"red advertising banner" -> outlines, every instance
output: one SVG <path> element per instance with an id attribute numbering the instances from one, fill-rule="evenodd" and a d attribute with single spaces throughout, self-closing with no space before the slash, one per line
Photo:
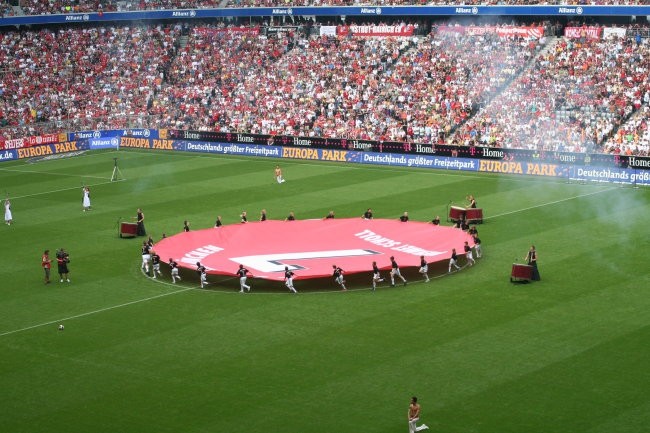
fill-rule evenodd
<path id="1" fill-rule="evenodd" d="M 196 35 L 211 35 L 223 33 L 244 33 L 248 34 L 257 35 L 261 32 L 259 27 L 232 27 L 220 28 L 202 27 L 198 27 L 193 30 Z"/>
<path id="2" fill-rule="evenodd" d="M 0 149 L 16 149 L 38 145 L 53 144 L 67 141 L 67 134 L 64 133 L 60 134 L 55 133 L 53 134 L 48 134 L 37 136 L 33 136 L 22 138 L 4 140 L 0 138 Z"/>
<path id="3" fill-rule="evenodd" d="M 590 27 L 584 26 L 582 27 L 566 27 L 564 32 L 565 37 L 577 39 L 579 38 L 592 39 L 600 39 L 602 34 L 602 27 L 596 27 L 592 26 Z"/>
<path id="4" fill-rule="evenodd" d="M 26 140 L 29 146 L 58 143 L 62 141 L 66 141 L 67 137 L 63 134 L 47 134 L 45 135 L 27 137 Z M 64 138 L 61 138 L 61 135 L 63 135 Z"/>
<path id="5" fill-rule="evenodd" d="M 25 139 L 21 138 L 17 138 L 19 139 L 14 139 L 4 140 L 0 139 L 0 149 L 16 149 L 25 147 Z"/>
<path id="6" fill-rule="evenodd" d="M 384 37 L 388 36 L 401 37 L 413 36 L 414 32 L 415 26 L 410 24 L 408 25 L 367 25 L 361 26 L 357 25 L 343 26 L 338 26 L 336 32 L 338 36 L 360 36 L 364 37 L 369 36 L 374 37 L 379 36 Z"/>
<path id="7" fill-rule="evenodd" d="M 456 33 L 473 35 L 496 34 L 501 37 L 517 37 L 537 39 L 541 38 L 544 34 L 544 30 L 542 27 L 532 26 L 439 26 L 438 31 L 442 33 Z"/>

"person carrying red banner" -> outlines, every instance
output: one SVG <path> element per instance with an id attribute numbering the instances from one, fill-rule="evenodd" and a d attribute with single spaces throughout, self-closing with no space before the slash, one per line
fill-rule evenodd
<path id="1" fill-rule="evenodd" d="M 297 293 L 297 292 L 293 285 L 293 279 L 295 275 L 291 270 L 289 270 L 288 266 L 285 266 L 285 284 L 288 289 L 293 293 Z"/>
<path id="2" fill-rule="evenodd" d="M 385 279 L 381 278 L 380 271 L 375 260 L 372 264 L 373 266 L 373 271 L 372 290 L 375 291 L 376 289 L 376 283 L 379 282 L 383 282 L 384 280 Z"/>
<path id="3" fill-rule="evenodd" d="M 343 291 L 346 291 L 347 289 L 345 285 L 345 281 L 343 276 L 344 272 L 341 268 L 336 265 L 332 265 L 333 269 L 333 275 L 335 282 L 341 286 Z"/>
<path id="4" fill-rule="evenodd" d="M 394 277 L 397 276 L 403 281 L 403 286 L 407 285 L 407 280 L 402 276 L 398 265 L 393 256 L 390 257 L 391 265 L 391 270 L 390 274 L 391 282 L 391 287 L 394 287 L 395 285 Z"/>
<path id="5" fill-rule="evenodd" d="M 235 274 L 239 276 L 240 284 L 240 293 L 244 293 L 244 291 L 246 291 L 250 292 L 251 286 L 246 284 L 247 276 L 249 272 L 249 270 L 245 268 L 244 268 L 243 264 L 240 264 L 239 267 Z"/>

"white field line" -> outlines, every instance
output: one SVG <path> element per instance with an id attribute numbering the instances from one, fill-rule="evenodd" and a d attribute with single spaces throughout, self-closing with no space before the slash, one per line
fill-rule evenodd
<path id="1" fill-rule="evenodd" d="M 60 192 L 80 189 L 80 187 L 71 187 L 55 190 L 46 191 L 38 193 L 30 194 L 19 196 L 11 197 L 12 200 L 31 197 L 43 195 Z M 92 187 L 102 185 L 120 182 L 127 180 L 125 179 L 119 179 L 115 181 L 110 181 L 91 184 L 86 184 L 86 186 Z"/>
<path id="2" fill-rule="evenodd" d="M 184 288 L 178 290 L 157 295 L 112 306 L 99 309 L 75 315 L 30 326 L 0 333 L 0 337 L 1 337 L 49 325 L 87 316 L 94 314 L 119 308 L 151 300 L 176 294 L 192 290 L 191 288 Z"/>
<path id="3" fill-rule="evenodd" d="M 93 178 L 97 179 L 110 180 L 110 177 L 95 176 L 89 175 L 83 175 L 71 174 L 55 172 L 44 171 L 30 170 L 24 170 L 9 168 L 0 168 L 0 171 L 11 172 L 23 173 L 38 174 L 50 175 L 55 176 L 78 177 L 83 178 Z"/>
<path id="4" fill-rule="evenodd" d="M 537 205 L 519 209 L 487 217 L 483 219 L 491 219 L 509 215 L 533 209 L 547 206 L 588 196 L 589 196 L 618 189 L 617 187 L 611 187 L 605 189 L 591 192 L 549 202 L 544 203 Z"/>

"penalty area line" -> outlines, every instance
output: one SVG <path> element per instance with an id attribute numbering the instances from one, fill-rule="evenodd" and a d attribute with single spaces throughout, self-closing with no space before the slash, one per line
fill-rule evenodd
<path id="1" fill-rule="evenodd" d="M 0 337 L 9 335 L 29 330 L 53 324 L 66 321 L 91 315 L 115 309 L 143 302 L 176 294 L 191 290 L 189 287 L 171 292 L 161 294 L 124 303 L 87 312 L 67 317 L 38 324 L 26 327 L 0 333 Z"/>
<path id="2" fill-rule="evenodd" d="M 599 194 L 604 192 L 608 192 L 613 190 L 617 190 L 618 188 L 614 187 L 601 190 L 570 197 L 565 198 L 540 204 L 507 212 L 483 218 L 486 219 L 492 219 L 513 214 L 529 210 L 543 207 L 568 201 L 588 196 Z"/>

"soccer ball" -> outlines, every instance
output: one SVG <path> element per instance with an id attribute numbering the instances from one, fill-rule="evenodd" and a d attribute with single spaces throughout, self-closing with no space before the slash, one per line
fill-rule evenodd
<path id="1" fill-rule="evenodd" d="M 62 324 L 60 324 L 58 328 L 60 331 L 63 330 L 64 330 L 64 325 Z"/>

